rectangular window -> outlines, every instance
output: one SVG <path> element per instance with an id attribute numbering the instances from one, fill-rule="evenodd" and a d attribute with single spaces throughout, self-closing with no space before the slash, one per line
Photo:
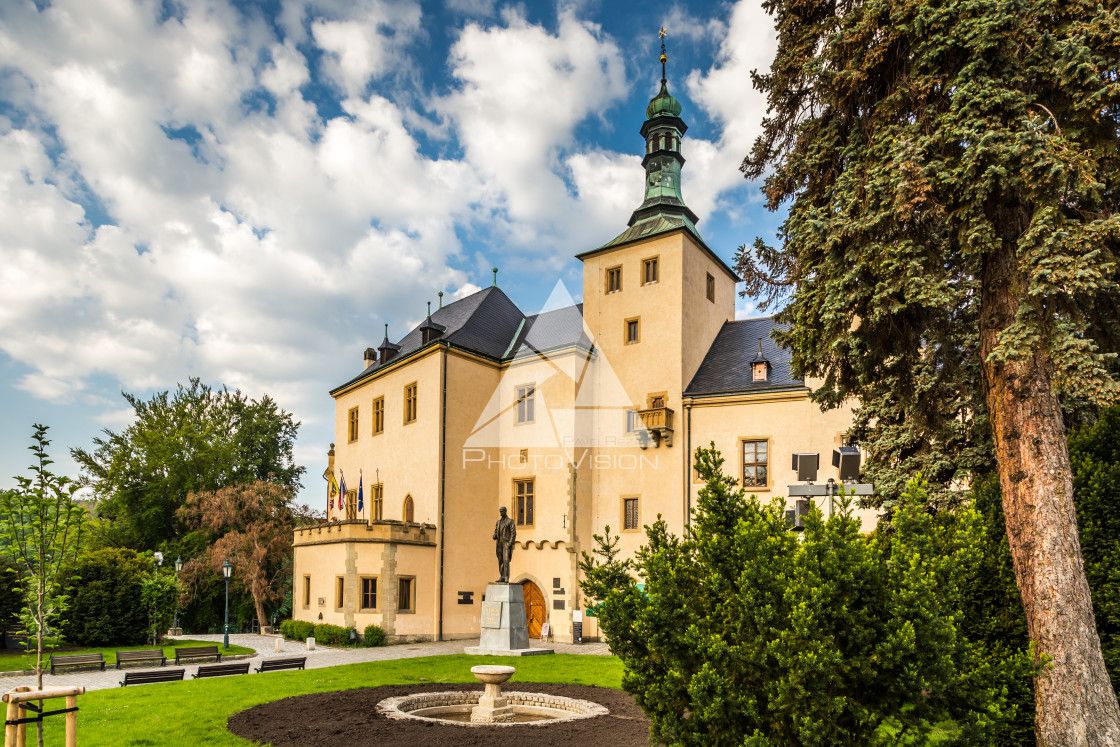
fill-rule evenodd
<path id="1" fill-rule="evenodd" d="M 627 531 L 634 531 L 638 530 L 640 526 L 639 507 L 639 500 L 637 497 L 623 498 L 623 529 Z"/>
<path id="2" fill-rule="evenodd" d="M 659 278 L 658 257 L 654 257 L 643 260 L 643 277 L 642 284 L 645 285 L 658 282 Z"/>
<path id="3" fill-rule="evenodd" d="M 358 417 L 358 408 L 354 407 L 349 410 L 348 417 L 348 442 L 355 442 L 358 438 L 358 426 L 359 422 Z"/>
<path id="4" fill-rule="evenodd" d="M 375 435 L 384 432 L 384 397 L 379 397 L 373 400 L 373 434 Z"/>
<path id="5" fill-rule="evenodd" d="M 634 432 L 643 427 L 637 410 L 626 410 L 626 431 L 630 433 Z"/>
<path id="6" fill-rule="evenodd" d="M 640 342 L 640 320 L 637 318 L 633 319 L 625 320 L 625 338 L 626 344 L 634 344 Z"/>
<path id="7" fill-rule="evenodd" d="M 706 282 L 706 287 L 707 299 L 713 303 L 715 300 L 715 278 L 708 272 Z"/>
<path id="8" fill-rule="evenodd" d="M 345 510 L 346 512 L 346 520 L 353 520 L 357 518 L 357 490 L 348 490 L 346 494 Z"/>
<path id="9" fill-rule="evenodd" d="M 377 607 L 377 579 L 374 577 L 363 577 L 361 580 L 361 609 L 366 610 L 375 610 Z"/>
<path id="10" fill-rule="evenodd" d="M 404 423 L 408 424 L 416 421 L 417 417 L 417 383 L 413 383 L 405 386 L 404 399 Z"/>
<path id="11" fill-rule="evenodd" d="M 607 269 L 606 274 L 606 293 L 613 293 L 621 290 L 621 284 L 622 268 L 620 266 Z"/>
<path id="12" fill-rule="evenodd" d="M 372 489 L 372 518 L 375 520 L 383 520 L 383 484 L 377 482 Z"/>
<path id="13" fill-rule="evenodd" d="M 336 578 L 336 610 L 340 610 L 343 608 L 345 599 L 344 595 L 345 591 L 345 578 L 340 576 Z"/>
<path id="14" fill-rule="evenodd" d="M 519 525 L 526 525 L 531 526 L 534 522 L 534 503 L 535 499 L 534 490 L 534 480 L 521 480 L 515 482 L 517 513 L 516 523 Z"/>
<path id="15" fill-rule="evenodd" d="M 414 609 L 414 601 L 413 597 L 414 585 L 414 578 L 398 578 L 398 612 L 412 612 Z"/>
<path id="16" fill-rule="evenodd" d="M 308 574 L 303 577 L 303 606 L 305 609 L 310 607 L 310 598 L 311 578 Z"/>
<path id="17" fill-rule="evenodd" d="M 744 487 L 766 487 L 768 483 L 768 442 L 764 440 L 743 440 L 742 444 L 743 456 L 743 479 L 742 483 Z"/>
<path id="18" fill-rule="evenodd" d="M 525 385 L 517 388 L 517 423 L 526 423 L 533 422 L 535 418 L 535 385 Z"/>

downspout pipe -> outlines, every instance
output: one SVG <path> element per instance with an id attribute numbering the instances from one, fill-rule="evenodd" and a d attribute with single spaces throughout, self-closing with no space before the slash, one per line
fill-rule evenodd
<path id="1" fill-rule="evenodd" d="M 691 520 L 691 495 L 692 473 L 693 468 L 692 463 L 691 436 L 691 404 L 685 404 L 686 434 L 686 451 L 685 480 L 686 512 L 684 526 L 689 527 Z"/>
<path id="2" fill-rule="evenodd" d="M 447 418 L 447 361 L 448 349 L 446 343 L 441 343 L 441 443 L 439 500 L 440 504 L 439 517 L 439 572 L 438 595 L 438 618 L 437 641 L 443 641 L 444 595 L 444 560 L 445 538 L 445 494 L 446 472 L 446 440 Z"/>

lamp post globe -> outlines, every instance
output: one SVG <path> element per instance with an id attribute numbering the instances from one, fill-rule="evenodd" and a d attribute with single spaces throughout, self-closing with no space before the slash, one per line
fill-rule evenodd
<path id="1" fill-rule="evenodd" d="M 228 649 L 229 645 L 229 586 L 229 582 L 233 568 L 227 556 L 221 568 L 225 581 L 225 615 L 224 628 L 223 647 Z"/>

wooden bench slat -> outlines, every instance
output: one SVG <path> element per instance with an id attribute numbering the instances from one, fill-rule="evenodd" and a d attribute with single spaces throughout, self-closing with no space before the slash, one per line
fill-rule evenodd
<path id="1" fill-rule="evenodd" d="M 161 649 L 118 651 L 116 655 L 116 667 L 119 671 L 123 662 L 146 661 L 159 661 L 159 666 L 165 666 L 166 662 L 166 657 Z"/>
<path id="2" fill-rule="evenodd" d="M 248 674 L 250 662 L 245 661 L 238 663 L 208 665 L 200 665 L 196 674 L 193 675 L 194 678 L 203 678 L 232 675 Z"/>
<path id="3" fill-rule="evenodd" d="M 56 667 L 99 665 L 102 671 L 104 671 L 105 663 L 102 653 L 92 653 L 90 654 L 52 655 L 50 662 L 50 672 L 54 676 Z"/>
<path id="4" fill-rule="evenodd" d="M 217 646 L 201 646 L 199 647 L 175 648 L 175 663 L 179 664 L 181 659 L 191 659 L 215 657 L 219 663 L 222 655 L 219 651 Z"/>
<path id="5" fill-rule="evenodd" d="M 183 680 L 185 675 L 185 669 L 180 668 L 178 669 L 144 670 L 142 671 L 127 671 L 125 674 L 125 679 L 120 682 L 120 686 L 124 686 L 136 684 L 143 684 L 172 681 Z"/>
<path id="6" fill-rule="evenodd" d="M 258 673 L 288 669 L 305 669 L 306 657 L 293 657 L 289 658 L 281 658 L 265 659 L 261 661 L 261 665 L 254 670 Z"/>

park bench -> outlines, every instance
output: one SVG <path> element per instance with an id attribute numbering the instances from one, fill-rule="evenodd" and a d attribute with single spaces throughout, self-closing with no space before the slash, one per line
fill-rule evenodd
<path id="1" fill-rule="evenodd" d="M 185 675 L 185 669 L 180 668 L 178 669 L 165 669 L 151 670 L 125 671 L 125 679 L 120 682 L 121 687 L 129 685 L 183 680 Z"/>
<path id="2" fill-rule="evenodd" d="M 61 655 L 51 655 L 50 673 L 54 675 L 57 667 L 85 666 L 99 666 L 103 672 L 105 668 L 105 662 L 102 653 L 93 653 L 89 654 Z"/>
<path id="3" fill-rule="evenodd" d="M 189 660 L 191 659 L 216 657 L 217 662 L 221 662 L 221 654 L 216 646 L 203 646 L 197 647 L 175 648 L 175 664 L 178 665 L 181 659 Z"/>
<path id="4" fill-rule="evenodd" d="M 118 651 L 116 655 L 116 669 L 121 669 L 122 663 L 130 662 L 151 661 L 158 661 L 160 666 L 165 666 L 166 662 L 166 657 L 161 649 Z"/>
<path id="5" fill-rule="evenodd" d="M 250 662 L 245 661 L 238 663 L 208 665 L 200 665 L 196 674 L 193 675 L 194 678 L 205 678 L 231 675 L 248 674 Z"/>
<path id="6" fill-rule="evenodd" d="M 303 670 L 305 667 L 306 657 L 293 657 L 291 658 L 280 658 L 266 659 L 261 661 L 261 665 L 254 670 L 258 673 L 288 669 L 298 669 Z"/>

